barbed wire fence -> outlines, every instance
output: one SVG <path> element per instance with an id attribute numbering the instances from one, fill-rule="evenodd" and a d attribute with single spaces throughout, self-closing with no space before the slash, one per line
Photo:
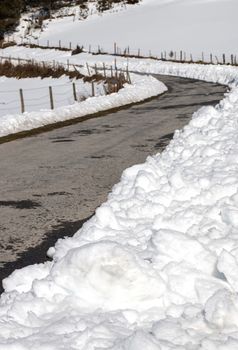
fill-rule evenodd
<path id="1" fill-rule="evenodd" d="M 104 96 L 113 93 L 118 92 L 123 86 L 124 82 L 131 83 L 130 74 L 128 68 L 126 73 L 118 69 L 116 65 L 107 70 L 104 63 L 102 67 L 98 67 L 96 64 L 93 66 L 89 66 L 87 62 L 85 69 L 86 69 L 91 80 L 83 82 L 82 80 L 78 80 L 70 81 L 64 84 L 52 84 L 48 86 L 43 86 L 35 88 L 22 87 L 18 89 L 10 90 L 0 90 L 0 115 L 12 114 L 16 114 L 44 109 L 53 109 L 64 106 L 83 101 L 90 97 Z M 46 68 L 50 66 L 56 69 L 63 66 L 68 71 L 84 67 L 81 65 L 75 65 L 68 62 L 65 64 L 54 61 L 52 62 L 36 62 L 35 60 L 25 59 L 8 56 L 0 56 L 0 62 L 2 65 L 5 61 L 18 65 L 25 63 L 29 63 Z M 93 79 L 94 76 L 98 78 L 101 73 L 101 80 Z"/>
<path id="2" fill-rule="evenodd" d="M 70 42 L 66 43 L 65 41 L 61 39 L 54 41 L 46 40 L 44 43 L 43 40 L 27 38 L 22 38 L 16 42 L 14 36 L 10 36 L 6 38 L 6 45 L 13 43 L 20 45 L 30 45 L 41 48 L 47 49 L 56 49 L 66 51 L 72 51 L 78 48 L 82 48 L 82 52 L 87 52 L 96 55 L 100 54 L 103 55 L 111 55 L 124 57 L 145 58 L 149 58 L 158 60 L 167 61 L 186 63 L 216 64 L 223 65 L 227 65 L 238 66 L 238 55 L 233 53 L 229 54 L 222 53 L 220 55 L 209 52 L 202 52 L 199 54 L 194 55 L 183 50 L 162 50 L 155 53 L 151 50 L 145 50 L 140 48 L 136 49 L 129 46 L 121 48 L 115 41 L 111 50 L 104 50 L 101 45 L 90 45 L 90 43 L 86 49 L 82 44 L 77 44 Z"/>
<path id="3" fill-rule="evenodd" d="M 78 85 L 77 82 L 72 82 L 67 84 L 43 86 L 38 88 L 22 88 L 14 90 L 8 90 L 0 91 L 0 114 L 3 115 L 7 113 L 12 114 L 36 111 L 42 109 L 53 109 L 67 105 L 70 105 L 76 102 L 80 102 L 89 97 L 92 96 L 92 92 L 90 92 L 90 86 L 84 87 L 85 84 Z M 93 89 L 96 90 L 98 96 L 100 93 L 99 89 Z M 102 95 L 102 88 L 101 93 Z"/>

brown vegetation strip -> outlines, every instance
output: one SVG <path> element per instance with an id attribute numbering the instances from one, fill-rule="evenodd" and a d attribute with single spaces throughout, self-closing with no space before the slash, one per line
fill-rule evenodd
<path id="1" fill-rule="evenodd" d="M 37 77 L 46 78 L 50 77 L 55 78 L 59 78 L 64 75 L 68 76 L 71 79 L 82 79 L 86 82 L 95 81 L 105 81 L 107 80 L 103 75 L 99 74 L 95 74 L 91 76 L 86 76 L 76 70 L 72 71 L 66 70 L 63 66 L 59 65 L 55 67 L 52 66 L 43 62 L 39 63 L 29 61 L 29 62 L 17 64 L 14 64 L 7 59 L 4 62 L 0 63 L 0 76 L 5 76 L 9 78 L 15 77 L 19 79 L 28 78 L 33 78 Z"/>

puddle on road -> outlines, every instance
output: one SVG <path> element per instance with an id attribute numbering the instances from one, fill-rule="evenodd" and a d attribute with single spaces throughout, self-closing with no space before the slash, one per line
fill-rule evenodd
<path id="1" fill-rule="evenodd" d="M 35 201 L 29 200 L 20 200 L 16 201 L 12 200 L 3 200 L 5 201 L 0 201 L 0 207 L 11 207 L 17 209 L 34 209 L 38 207 L 41 207 L 41 204 Z"/>
<path id="2" fill-rule="evenodd" d="M 55 140 L 51 142 L 54 143 L 64 143 L 69 142 L 73 142 L 76 140 L 68 139 L 58 139 L 60 140 Z"/>
<path id="3" fill-rule="evenodd" d="M 169 143 L 173 137 L 174 133 L 170 133 L 168 134 L 167 134 L 163 136 L 159 139 L 159 143 L 158 141 L 154 146 L 155 149 L 158 150 L 164 149 Z"/>

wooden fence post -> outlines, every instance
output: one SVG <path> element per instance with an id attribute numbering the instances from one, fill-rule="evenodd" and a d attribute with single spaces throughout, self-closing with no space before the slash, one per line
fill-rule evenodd
<path id="1" fill-rule="evenodd" d="M 97 65 L 95 63 L 95 73 L 97 76 L 98 72 Z"/>
<path id="2" fill-rule="evenodd" d="M 103 88 L 106 96 L 108 93 L 108 91 L 105 85 L 103 83 Z"/>
<path id="3" fill-rule="evenodd" d="M 89 66 L 87 61 L 86 65 L 89 77 L 90 75 L 91 77 L 91 75 L 90 71 Z"/>
<path id="4" fill-rule="evenodd" d="M 118 44 L 114 43 L 114 55 L 118 54 L 117 53 L 117 45 Z"/>
<path id="5" fill-rule="evenodd" d="M 183 59 L 183 53 L 184 52 L 180 51 L 180 60 L 182 63 Z"/>
<path id="6" fill-rule="evenodd" d="M 74 82 L 73 82 L 72 86 L 73 84 L 73 92 L 74 100 L 77 101 L 77 99 L 76 86 Z"/>
<path id="7" fill-rule="evenodd" d="M 111 65 L 111 77 L 113 77 L 113 67 Z"/>
<path id="8" fill-rule="evenodd" d="M 131 84 L 132 83 L 131 80 L 129 69 L 127 71 L 127 75 L 128 83 Z"/>
<path id="9" fill-rule="evenodd" d="M 54 109 L 54 105 L 53 94 L 52 88 L 53 87 L 49 86 L 49 90 L 50 100 L 50 104 L 52 111 Z"/>
<path id="10" fill-rule="evenodd" d="M 92 81 L 92 97 L 96 96 L 95 95 L 95 92 L 94 81 Z"/>
<path id="11" fill-rule="evenodd" d="M 20 96 L 21 108 L 21 113 L 24 113 L 25 111 L 25 106 L 24 101 L 23 90 L 21 89 L 18 91 L 20 92 Z"/>
<path id="12" fill-rule="evenodd" d="M 210 54 L 210 63 L 213 64 L 213 56 L 214 55 Z"/>
<path id="13" fill-rule="evenodd" d="M 127 81 L 129 82 L 129 67 L 127 63 L 126 73 L 127 77 Z"/>
<path id="14" fill-rule="evenodd" d="M 226 64 L 226 59 L 225 54 L 222 55 L 223 59 L 223 64 Z"/>
<path id="15" fill-rule="evenodd" d="M 231 58 L 231 65 L 235 64 L 234 63 L 234 57 L 232 53 Z"/>
<path id="16" fill-rule="evenodd" d="M 70 51 L 72 48 L 72 43 L 70 41 L 69 46 Z"/>
<path id="17" fill-rule="evenodd" d="M 105 63 L 103 63 L 104 76 L 106 79 L 106 68 Z"/>

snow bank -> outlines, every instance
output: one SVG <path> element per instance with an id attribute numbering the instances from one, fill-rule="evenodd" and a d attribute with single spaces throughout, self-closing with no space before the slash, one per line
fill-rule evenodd
<path id="1" fill-rule="evenodd" d="M 43 109 L 37 112 L 26 112 L 23 114 L 9 114 L 0 117 L 0 137 L 18 132 L 32 129 L 46 125 L 84 116 L 122 106 L 132 103 L 138 102 L 150 97 L 158 95 L 166 91 L 167 89 L 165 85 L 153 77 L 145 76 L 140 76 L 133 74 L 132 77 L 132 85 L 126 83 L 124 86 L 119 92 L 104 96 L 89 97 L 84 101 L 60 107 L 53 110 Z M 64 92 L 65 86 L 58 91 L 59 95 L 64 95 L 58 103 L 72 103 L 73 96 L 72 91 L 72 87 L 70 87 L 70 92 L 71 98 L 65 99 L 68 95 Z M 45 101 L 41 102 L 43 107 L 49 103 L 47 96 Z M 89 84 L 86 83 L 86 87 L 83 86 L 83 89 L 88 93 L 87 88 Z M 82 84 L 78 87 L 81 94 L 82 92 Z"/>
<path id="2" fill-rule="evenodd" d="M 60 240 L 48 253 L 54 260 L 50 263 L 32 266 L 23 269 L 4 280 L 5 293 L 1 296 L 0 305 L 1 324 L 0 331 L 0 350 L 31 350 L 107 349 L 114 350 L 198 350 L 233 350 L 238 348 L 238 286 L 237 282 L 238 264 L 237 254 L 238 250 L 237 230 L 238 226 L 238 107 L 237 68 L 165 64 L 157 63 L 153 67 L 146 62 L 140 62 L 140 71 L 161 72 L 227 83 L 233 88 L 217 107 L 204 107 L 195 113 L 190 123 L 181 131 L 176 131 L 174 138 L 164 152 L 148 159 L 144 164 L 134 166 L 124 171 L 120 183 L 115 186 L 106 203 L 97 209 L 96 214 L 73 237 Z"/>
<path id="3" fill-rule="evenodd" d="M 127 69 L 127 66 L 131 72 L 132 71 L 149 74 L 158 74 L 179 76 L 187 78 L 196 79 L 232 86 L 238 86 L 238 71 L 237 67 L 228 65 L 198 64 L 182 63 L 184 64 L 178 63 L 161 61 L 153 59 L 147 59 L 127 58 L 109 55 L 93 55 L 84 53 L 70 57 L 70 64 L 77 64 L 84 67 L 87 63 L 92 66 L 96 63 L 99 67 L 103 67 L 103 64 L 106 64 L 108 68 L 114 65 L 116 59 L 116 64 L 119 69 Z M 59 59 L 61 63 L 67 63 L 66 58 L 62 55 Z M 40 57 L 44 60 L 43 49 Z M 24 50 L 21 54 L 22 55 L 28 54 Z"/>

